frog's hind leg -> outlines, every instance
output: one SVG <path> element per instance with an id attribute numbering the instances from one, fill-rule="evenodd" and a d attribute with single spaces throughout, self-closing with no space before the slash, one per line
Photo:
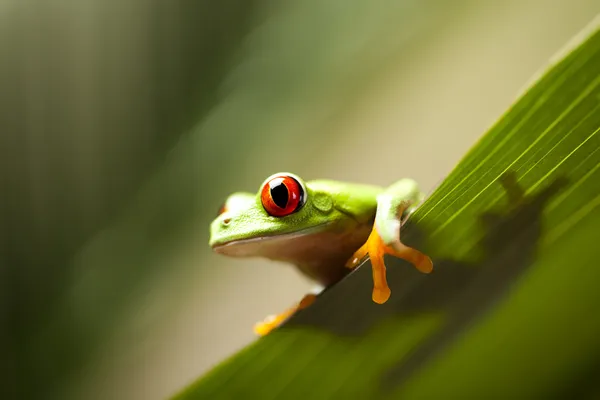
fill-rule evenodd
<path id="1" fill-rule="evenodd" d="M 266 335 L 279 326 L 293 315 L 299 310 L 303 309 L 311 305 L 316 299 L 317 295 L 314 293 L 310 293 L 305 295 L 299 303 L 280 314 L 276 315 L 271 315 L 266 318 L 261 322 L 257 323 L 254 327 L 254 331 L 257 335 L 262 336 Z"/>
<path id="2" fill-rule="evenodd" d="M 355 268 L 363 257 L 368 254 L 372 264 L 374 286 L 372 296 L 373 301 L 380 304 L 384 303 L 388 300 L 391 293 L 386 280 L 386 269 L 384 261 L 385 254 L 389 254 L 407 261 L 414 265 L 417 270 L 424 273 L 432 272 L 433 264 L 430 258 L 417 250 L 403 244 L 400 239 L 400 229 L 403 221 L 413 210 L 416 205 L 424 198 L 414 181 L 406 179 L 399 181 L 390 187 L 377 198 L 378 205 L 373 229 L 366 243 L 351 257 L 346 266 L 350 268 Z"/>

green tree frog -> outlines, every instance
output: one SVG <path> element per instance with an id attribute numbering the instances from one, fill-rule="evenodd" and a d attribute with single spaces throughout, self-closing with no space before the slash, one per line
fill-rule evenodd
<path id="1" fill-rule="evenodd" d="M 388 254 L 408 261 L 423 273 L 431 273 L 433 266 L 431 259 L 417 250 L 404 245 L 400 240 L 400 226 L 424 197 L 413 180 L 403 179 L 386 188 L 376 186 L 325 180 L 304 181 L 293 173 L 278 173 L 266 178 L 257 194 L 238 192 L 229 196 L 221 208 L 217 217 L 211 224 L 209 245 L 218 253 L 235 257 L 261 257 L 293 264 L 304 274 L 326 288 L 338 281 L 351 269 L 356 267 L 368 256 L 372 264 L 373 283 L 372 300 L 380 304 L 385 303 L 392 294 L 387 284 L 384 255 Z M 298 310 L 307 307 L 316 299 L 315 294 L 308 294 L 295 306 L 276 316 L 269 317 L 255 326 L 255 333 L 265 335 L 286 320 Z"/>

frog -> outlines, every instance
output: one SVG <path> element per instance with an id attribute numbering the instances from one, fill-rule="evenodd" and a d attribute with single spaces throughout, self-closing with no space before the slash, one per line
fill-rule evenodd
<path id="1" fill-rule="evenodd" d="M 215 253 L 231 257 L 259 257 L 292 265 L 317 285 L 317 290 L 306 295 L 296 304 L 281 313 L 271 315 L 254 325 L 254 332 L 259 336 L 265 336 L 281 325 L 297 312 L 312 305 L 318 296 L 318 289 L 324 290 L 339 282 L 351 271 L 370 259 L 373 280 L 372 301 L 378 304 L 386 304 L 392 293 L 387 281 L 384 256 L 389 255 L 408 261 L 420 272 L 427 274 L 433 270 L 433 263 L 430 257 L 418 250 L 404 244 L 400 239 L 401 227 L 424 199 L 424 195 L 415 180 L 403 178 L 386 187 L 361 183 L 354 183 L 325 179 L 305 181 L 295 174 L 288 172 L 280 172 L 267 177 L 260 186 L 257 193 L 235 192 L 227 197 L 210 226 L 209 245 Z"/>

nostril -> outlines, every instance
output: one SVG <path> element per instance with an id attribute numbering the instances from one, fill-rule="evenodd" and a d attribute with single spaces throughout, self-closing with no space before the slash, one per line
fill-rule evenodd
<path id="1" fill-rule="evenodd" d="M 224 225 L 228 225 L 231 221 L 231 218 L 226 218 L 222 221 Z"/>

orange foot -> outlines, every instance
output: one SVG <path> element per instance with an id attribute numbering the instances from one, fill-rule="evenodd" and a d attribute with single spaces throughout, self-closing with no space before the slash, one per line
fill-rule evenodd
<path id="1" fill-rule="evenodd" d="M 312 294 L 308 294 L 295 306 L 290 308 L 282 313 L 278 315 L 272 315 L 266 318 L 261 322 L 255 324 L 254 329 L 255 333 L 260 336 L 264 336 L 271 332 L 274 329 L 279 326 L 295 313 L 299 310 L 303 309 L 311 305 L 316 299 L 316 295 Z"/>
<path id="2" fill-rule="evenodd" d="M 391 295 L 391 291 L 387 283 L 386 274 L 386 269 L 384 261 L 384 255 L 387 254 L 403 259 L 414 265 L 416 269 L 423 273 L 430 273 L 433 268 L 433 264 L 430 258 L 424 254 L 397 241 L 392 248 L 385 244 L 374 227 L 366 242 L 358 249 L 346 264 L 347 268 L 355 268 L 368 255 L 371 261 L 374 285 L 372 295 L 373 301 L 379 304 L 385 303 Z"/>

